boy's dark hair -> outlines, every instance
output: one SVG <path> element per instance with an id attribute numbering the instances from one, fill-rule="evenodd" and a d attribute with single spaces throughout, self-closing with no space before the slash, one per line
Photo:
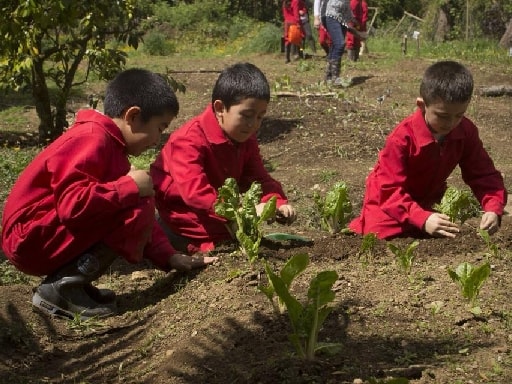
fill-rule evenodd
<path id="1" fill-rule="evenodd" d="M 167 112 L 177 117 L 179 110 L 179 103 L 174 92 L 162 75 L 138 68 L 133 68 L 121 72 L 107 85 L 104 102 L 104 113 L 111 118 L 117 118 L 122 117 L 123 113 L 130 107 L 137 106 L 141 109 L 141 119 L 146 122 L 155 116 L 159 116 Z"/>
<path id="2" fill-rule="evenodd" d="M 420 94 L 427 106 L 438 100 L 450 103 L 463 103 L 467 102 L 471 99 L 474 84 L 472 75 L 468 69 L 460 63 L 453 61 L 440 61 L 428 67 L 425 72 L 420 87 Z"/>
<path id="3" fill-rule="evenodd" d="M 214 86 L 212 93 L 212 105 L 215 100 L 221 100 L 228 111 L 232 105 L 236 105 L 248 98 L 255 98 L 261 100 L 270 101 L 270 88 L 267 79 L 261 70 L 251 63 L 238 63 L 224 69 L 219 76 Z"/>

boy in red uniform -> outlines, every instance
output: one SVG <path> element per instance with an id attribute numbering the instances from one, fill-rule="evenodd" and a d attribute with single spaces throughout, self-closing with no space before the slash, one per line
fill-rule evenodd
<path id="1" fill-rule="evenodd" d="M 249 63 L 239 63 L 225 69 L 216 81 L 212 94 L 212 101 L 203 112 L 172 133 L 164 147 L 151 167 L 151 175 L 155 184 L 155 199 L 161 222 L 175 248 L 183 252 L 208 251 L 214 249 L 216 243 L 233 239 L 226 226 L 227 220 L 215 214 L 214 209 L 218 191 L 227 178 L 234 178 L 237 182 L 241 192 L 246 192 L 254 181 L 260 183 L 263 191 L 261 202 L 256 209 L 260 214 L 264 203 L 273 196 L 277 197 L 278 214 L 285 223 L 292 223 L 296 217 L 295 209 L 288 203 L 280 183 L 273 179 L 264 168 L 256 136 L 270 100 L 270 89 L 265 75 L 256 67 Z"/>
<path id="2" fill-rule="evenodd" d="M 176 253 L 161 228 L 156 224 L 152 181 L 147 171 L 131 169 L 128 155 L 138 156 L 149 147 L 158 144 L 161 135 L 178 113 L 179 105 L 174 93 L 162 76 L 140 69 L 130 69 L 120 73 L 107 87 L 104 102 L 104 114 L 94 110 L 79 111 L 74 125 L 36 156 L 19 177 L 6 201 L 3 215 L 2 247 L 7 257 L 19 270 L 32 275 L 47 275 L 33 295 L 33 304 L 48 313 L 70 317 L 79 314 L 84 318 L 113 315 L 116 309 L 113 291 L 96 289 L 91 283 L 104 273 L 118 255 L 135 264 L 146 257 L 163 270 L 177 269 L 186 270 L 214 261 Z"/>
<path id="3" fill-rule="evenodd" d="M 290 63 L 291 59 L 290 55 L 293 54 L 294 57 L 298 58 L 299 54 L 299 46 L 292 43 L 289 39 L 289 29 L 291 25 L 295 25 L 301 28 L 300 14 L 299 11 L 300 8 L 299 4 L 299 0 L 283 0 L 282 7 L 283 16 L 284 22 L 284 28 L 285 50 L 286 59 L 285 63 Z"/>
<path id="4" fill-rule="evenodd" d="M 471 73 L 462 65 L 453 61 L 440 61 L 428 67 L 423 76 L 420 88 L 420 96 L 417 100 L 417 111 L 402 121 L 388 137 L 375 167 L 366 180 L 366 191 L 360 216 L 351 222 L 349 226 L 354 232 L 361 234 L 375 233 L 379 238 L 441 236 L 453 238 L 459 231 L 458 225 L 449 221 L 448 216 L 435 212 L 432 208 L 435 203 L 439 203 L 447 187 L 447 179 L 457 165 L 460 167 L 463 180 L 471 189 L 484 211 L 479 227 L 492 233 L 498 231 L 507 196 L 502 176 L 484 148 L 479 136 L 477 127 L 464 115 L 470 102 L 473 90 L 473 79 Z"/>
<path id="5" fill-rule="evenodd" d="M 355 18 L 359 23 L 356 27 L 360 32 L 366 31 L 366 24 L 368 17 L 368 8 L 366 2 L 362 0 L 350 0 L 350 7 Z M 346 46 L 348 59 L 352 61 L 356 61 L 359 59 L 359 55 L 361 46 L 361 39 L 349 31 L 347 31 L 345 44 Z"/>

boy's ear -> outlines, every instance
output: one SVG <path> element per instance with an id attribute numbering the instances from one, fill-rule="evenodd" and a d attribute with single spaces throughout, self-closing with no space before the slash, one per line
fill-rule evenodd
<path id="1" fill-rule="evenodd" d="M 420 108 L 424 113 L 426 105 L 423 99 L 424 98 L 418 97 L 416 100 L 416 104 L 418 108 Z"/>
<path id="2" fill-rule="evenodd" d="M 136 106 L 132 106 L 127 109 L 124 114 L 124 119 L 126 123 L 132 126 L 134 125 L 135 121 L 140 115 L 141 111 L 140 107 Z"/>
<path id="3" fill-rule="evenodd" d="M 221 114 L 225 111 L 225 107 L 223 102 L 220 100 L 215 100 L 213 103 L 213 108 L 215 112 L 216 115 L 220 115 Z"/>

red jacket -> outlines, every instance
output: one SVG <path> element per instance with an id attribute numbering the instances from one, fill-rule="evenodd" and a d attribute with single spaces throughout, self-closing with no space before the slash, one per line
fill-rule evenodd
<path id="1" fill-rule="evenodd" d="M 127 175 L 131 167 L 126 152 L 126 145 L 119 129 L 113 120 L 97 111 L 85 110 L 78 113 L 75 124 L 46 148 L 40 152 L 20 175 L 5 203 L 2 221 L 2 247 L 7 257 L 21 270 L 29 274 L 44 275 L 54 272 L 59 267 L 75 258 L 97 242 L 102 241 L 130 262 L 139 262 L 143 256 L 134 250 L 147 244 L 147 236 L 152 235 L 152 240 L 144 250 L 144 256 L 150 259 L 159 267 L 166 270 L 169 256 L 175 253 L 162 230 L 156 223 L 154 215 L 154 198 L 140 198 L 136 183 Z M 139 235 L 146 231 L 145 240 Z"/>
<path id="2" fill-rule="evenodd" d="M 241 192 L 246 192 L 254 181 L 259 182 L 263 189 L 262 202 L 268 201 L 272 196 L 277 196 L 277 206 L 288 203 L 280 183 L 273 179 L 264 168 L 256 136 L 252 137 L 244 143 L 235 144 L 224 135 L 210 104 L 202 113 L 186 123 L 172 134 L 152 166 L 151 171 L 156 191 L 156 206 L 162 219 L 174 233 L 193 239 L 196 247 L 203 251 L 212 250 L 216 242 L 232 239 L 225 226 L 227 220 L 214 214 L 214 204 L 217 198 L 217 192 L 227 178 L 232 177 L 237 181 Z"/>
<path id="3" fill-rule="evenodd" d="M 349 226 L 355 232 L 361 234 L 376 233 L 379 238 L 389 238 L 413 232 L 420 233 L 427 219 L 433 213 L 432 206 L 440 201 L 447 187 L 447 179 L 458 164 L 464 181 L 469 186 L 485 211 L 492 211 L 501 216 L 507 199 L 507 194 L 501 173 L 497 171 L 491 159 L 482 144 L 476 126 L 468 119 L 464 117 L 459 125 L 446 136 L 442 144 L 437 143 L 425 122 L 422 111 L 418 109 L 415 113 L 403 120 L 387 138 L 384 148 L 380 151 L 378 161 L 366 180 L 366 190 L 360 216 L 351 222 Z"/>

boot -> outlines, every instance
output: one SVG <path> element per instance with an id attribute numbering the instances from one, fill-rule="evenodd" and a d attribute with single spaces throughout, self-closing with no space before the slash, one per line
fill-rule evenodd
<path id="1" fill-rule="evenodd" d="M 342 79 L 340 78 L 341 64 L 341 58 L 337 60 L 332 60 L 332 72 L 331 72 L 333 83 L 336 86 L 341 86 L 342 84 Z"/>
<path id="2" fill-rule="evenodd" d="M 287 64 L 291 62 L 290 58 L 291 52 L 291 46 L 289 43 L 287 46 L 286 44 L 285 50 L 286 54 L 286 58 L 285 63 Z"/>
<path id="3" fill-rule="evenodd" d="M 35 291 L 32 302 L 37 307 L 52 315 L 72 318 L 79 313 L 82 319 L 87 319 L 93 317 L 106 317 L 116 313 L 115 294 L 109 290 L 99 290 L 90 283 L 100 277 L 113 262 L 117 255 L 105 246 L 97 246 L 92 249 L 50 275 L 47 276 Z"/>
<path id="4" fill-rule="evenodd" d="M 328 83 L 330 83 L 332 80 L 332 75 L 333 65 L 334 61 L 330 60 L 328 60 L 325 72 L 325 76 L 324 80 Z"/>
<path id="5" fill-rule="evenodd" d="M 354 49 L 348 49 L 347 52 L 348 59 L 351 61 L 356 61 L 356 53 Z"/>

